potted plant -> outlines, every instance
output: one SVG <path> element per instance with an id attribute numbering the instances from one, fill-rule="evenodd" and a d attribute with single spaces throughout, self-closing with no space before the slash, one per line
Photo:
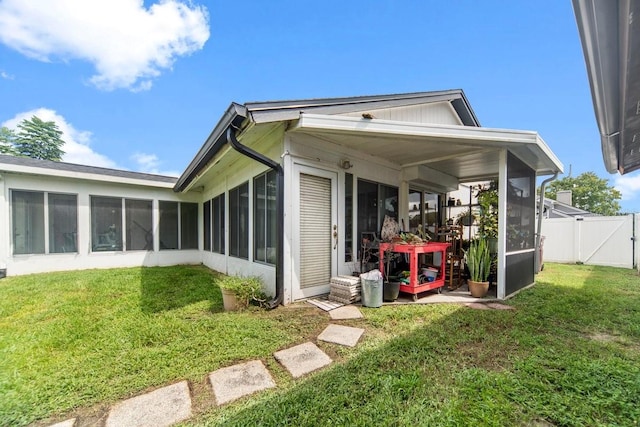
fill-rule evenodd
<path id="1" fill-rule="evenodd" d="M 266 299 L 262 289 L 262 280 L 258 277 L 226 276 L 218 280 L 218 284 L 222 292 L 223 304 L 226 311 L 234 311 L 246 308 L 252 303 L 262 304 Z"/>
<path id="2" fill-rule="evenodd" d="M 471 295 L 478 298 L 484 297 L 487 294 L 489 286 L 488 278 L 490 273 L 492 258 L 487 241 L 485 238 L 478 238 L 471 242 L 468 250 L 466 250 L 464 256 L 469 272 L 468 284 Z"/>

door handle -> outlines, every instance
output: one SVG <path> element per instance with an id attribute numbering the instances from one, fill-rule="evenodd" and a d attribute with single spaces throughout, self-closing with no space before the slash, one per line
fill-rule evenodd
<path id="1" fill-rule="evenodd" d="M 337 247 L 338 240 L 338 236 L 337 225 L 333 225 L 333 231 L 334 245 L 333 249 L 335 250 Z"/>

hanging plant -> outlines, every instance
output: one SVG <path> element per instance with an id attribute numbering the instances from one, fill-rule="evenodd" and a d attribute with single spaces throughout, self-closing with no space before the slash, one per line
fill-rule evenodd
<path id="1" fill-rule="evenodd" d="M 473 225 L 477 219 L 476 215 L 468 209 L 466 209 L 466 210 L 458 214 L 456 218 L 455 223 L 456 225 L 469 226 Z"/>

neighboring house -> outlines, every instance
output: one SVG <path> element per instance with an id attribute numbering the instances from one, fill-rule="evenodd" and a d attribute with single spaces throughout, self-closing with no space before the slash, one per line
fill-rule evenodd
<path id="1" fill-rule="evenodd" d="M 572 194 L 571 190 L 564 190 L 562 191 L 558 191 L 556 196 L 557 200 L 544 197 L 543 218 L 549 219 L 550 218 L 568 218 L 577 217 L 575 218 L 594 216 L 599 216 L 599 215 L 577 207 L 573 206 L 572 201 Z"/>
<path id="2" fill-rule="evenodd" d="M 406 225 L 418 215 L 426 222 L 444 219 L 445 194 L 458 188 L 461 183 L 492 179 L 500 180 L 500 232 L 498 260 L 498 295 L 501 299 L 533 283 L 535 267 L 535 177 L 561 172 L 563 166 L 536 132 L 481 128 L 462 90 L 408 94 L 239 104 L 232 103 L 175 185 L 159 179 L 131 178 L 133 182 L 120 184 L 110 176 L 91 180 L 81 174 L 49 181 L 46 172 L 30 170 L 15 176 L 5 170 L 4 157 L 0 159 L 0 171 L 6 200 L 26 190 L 76 194 L 76 182 L 87 180 L 78 196 L 79 207 L 78 254 L 64 258 L 67 268 L 82 268 L 103 256 L 161 266 L 173 254 L 178 262 L 200 262 L 225 274 L 262 275 L 274 304 L 286 303 L 328 292 L 330 276 L 350 273 L 358 263 L 361 235 L 379 232 L 386 214 Z M 127 197 L 150 201 L 154 249 L 129 250 L 124 244 L 104 253 L 94 245 L 102 239 L 93 223 L 91 203 L 98 194 L 121 197 L 124 215 L 119 217 L 125 230 L 129 216 L 126 210 Z M 198 250 L 162 250 L 165 202 L 198 203 Z M 3 250 L 7 274 L 22 274 L 26 269 L 12 271 L 18 263 L 44 259 L 52 255 L 19 254 L 15 235 Z M 3 209 L 3 216 L 19 208 L 15 205 Z"/>

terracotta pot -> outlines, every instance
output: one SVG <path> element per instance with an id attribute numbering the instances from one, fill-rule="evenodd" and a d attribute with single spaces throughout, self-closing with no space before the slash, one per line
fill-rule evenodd
<path id="1" fill-rule="evenodd" d="M 489 287 L 489 281 L 483 282 L 477 282 L 470 280 L 467 281 L 469 289 L 471 296 L 477 298 L 481 298 L 487 295 Z"/>
<path id="2" fill-rule="evenodd" d="M 223 304 L 225 311 L 236 311 L 241 308 L 236 296 L 234 292 L 230 290 L 225 289 L 221 289 L 222 293 L 223 300 Z"/>

